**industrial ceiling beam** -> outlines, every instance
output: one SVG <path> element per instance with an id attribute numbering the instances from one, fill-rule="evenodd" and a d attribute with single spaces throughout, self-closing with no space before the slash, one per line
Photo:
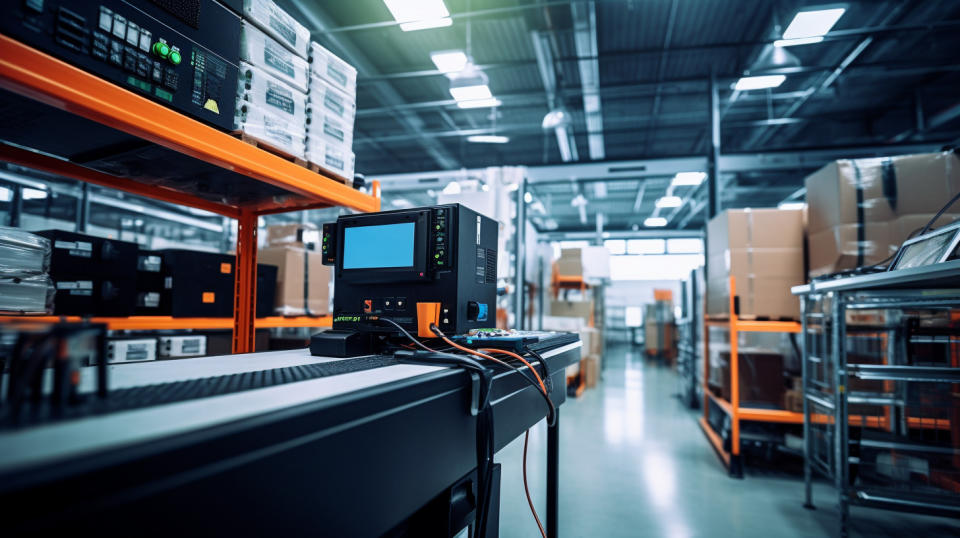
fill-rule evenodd
<path id="1" fill-rule="evenodd" d="M 603 239 L 648 239 L 703 238 L 703 231 L 695 230 L 608 230 L 603 233 Z M 591 241 L 595 240 L 597 235 L 595 231 L 551 231 L 538 233 L 538 241 L 544 242 L 574 240 L 586 240 Z"/>
<path id="2" fill-rule="evenodd" d="M 577 55 L 582 94 L 583 107 L 586 126 L 589 156 L 593 160 L 601 160 L 605 158 L 602 107 L 600 92 L 599 67 L 596 22 L 596 7 L 593 1 L 571 3 L 570 8 L 574 23 L 574 42 Z"/>
<path id="3" fill-rule="evenodd" d="M 651 115 L 656 118 L 659 115 L 661 103 L 661 92 L 662 86 L 661 82 L 665 76 L 668 57 L 677 15 L 679 0 L 672 0 L 666 26 L 667 29 L 665 35 L 662 48 L 662 52 L 658 57 L 658 63 L 655 87 L 654 99 Z M 658 124 L 658 120 L 655 120 L 648 130 L 645 137 L 642 155 L 647 155 L 651 141 L 655 134 Z"/>
<path id="4" fill-rule="evenodd" d="M 897 143 L 916 138 L 921 135 L 934 130 L 959 118 L 960 118 L 960 101 L 927 118 L 922 117 L 922 112 L 917 114 L 922 118 L 917 122 L 916 128 L 906 130 L 896 135 L 890 139 L 890 143 Z"/>

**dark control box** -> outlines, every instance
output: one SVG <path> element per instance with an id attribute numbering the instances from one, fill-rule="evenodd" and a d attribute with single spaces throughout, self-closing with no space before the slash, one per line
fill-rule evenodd
<path id="1" fill-rule="evenodd" d="M 323 226 L 324 262 L 335 267 L 334 329 L 355 330 L 366 332 L 395 332 L 395 328 L 379 318 L 389 318 L 415 334 L 418 330 L 418 303 L 429 305 L 421 310 L 435 316 L 440 328 L 447 334 L 464 333 L 471 329 L 495 327 L 495 309 L 497 270 L 498 223 L 460 204 L 450 204 L 415 209 L 340 216 L 336 223 Z"/>
<path id="2" fill-rule="evenodd" d="M 0 32 L 164 105 L 224 130 L 230 130 L 233 126 L 240 43 L 240 16 L 215 0 L 174 1 L 170 0 L 145 0 L 136 2 L 121 0 L 34 0 L 11 2 L 0 21 Z"/>

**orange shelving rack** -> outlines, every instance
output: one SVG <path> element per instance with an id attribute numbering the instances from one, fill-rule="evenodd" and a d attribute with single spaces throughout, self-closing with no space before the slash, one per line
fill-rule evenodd
<path id="1" fill-rule="evenodd" d="M 341 206 L 367 212 L 380 210 L 379 184 L 374 182 L 371 194 L 364 194 L 331 177 L 319 174 L 283 158 L 265 151 L 55 58 L 6 36 L 0 35 L 0 87 L 56 108 L 153 143 L 189 158 L 201 161 L 235 174 L 238 180 L 269 185 L 276 194 L 256 201 L 232 202 L 227 193 L 193 192 L 187 181 L 177 188 L 152 184 L 133 178 L 116 176 L 88 168 L 57 157 L 0 142 L 0 160 L 162 201 L 198 208 L 238 220 L 234 319 L 156 318 L 111 319 L 106 322 L 114 328 L 181 328 L 187 319 L 193 321 L 189 328 L 233 328 L 233 352 L 240 353 L 254 351 L 254 327 L 318 326 L 330 323 L 326 318 L 267 318 L 255 320 L 257 220 L 260 215 L 297 210 Z"/>
<path id="2" fill-rule="evenodd" d="M 699 419 L 699 423 L 707 438 L 726 466 L 731 476 L 742 477 L 740 433 L 740 425 L 742 421 L 781 423 L 803 425 L 804 414 L 785 410 L 740 407 L 738 337 L 743 332 L 802 333 L 802 324 L 795 321 L 764 321 L 739 319 L 734 305 L 736 294 L 735 279 L 730 277 L 729 318 L 725 320 L 704 319 L 704 329 L 703 416 Z M 709 386 L 710 361 L 709 336 L 711 327 L 725 328 L 729 332 L 730 350 L 730 401 L 713 394 Z M 724 447 L 724 442 L 709 422 L 711 400 L 730 417 L 731 428 L 729 450 Z"/>

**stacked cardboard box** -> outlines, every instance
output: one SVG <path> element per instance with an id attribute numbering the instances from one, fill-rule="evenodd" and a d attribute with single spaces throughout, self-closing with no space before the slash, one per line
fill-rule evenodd
<path id="1" fill-rule="evenodd" d="M 48 239 L 14 228 L 0 227 L 0 311 L 22 313 L 48 313 L 52 312 L 53 286 L 48 273 L 51 255 L 51 245 Z"/>
<path id="2" fill-rule="evenodd" d="M 672 360 L 676 355 L 675 328 L 673 314 L 673 305 L 670 299 L 661 299 L 645 306 L 644 317 L 644 343 L 646 354 Z M 666 297 L 662 293 L 660 297 Z"/>
<path id="3" fill-rule="evenodd" d="M 306 110 L 308 79 L 307 48 L 310 32 L 270 0 L 245 0 L 241 32 L 240 69 L 237 93 L 237 105 L 234 125 L 236 130 L 283 153 L 303 159 L 306 151 Z"/>
<path id="4" fill-rule="evenodd" d="M 310 57 L 307 153 L 307 161 L 349 182 L 353 181 L 355 156 L 352 150 L 353 135 L 356 110 L 356 69 L 316 42 L 311 42 L 310 47 Z"/>
<path id="5" fill-rule="evenodd" d="M 790 287 L 804 283 L 803 215 L 802 210 L 758 209 L 739 209 L 726 211 L 709 221 L 707 229 L 707 315 L 729 316 L 730 276 L 735 278 L 736 294 L 735 300 L 740 317 L 799 319 L 799 300 L 791 294 Z"/>
<path id="6" fill-rule="evenodd" d="M 810 278 L 882 262 L 893 255 L 910 234 L 919 231 L 953 195 L 960 191 L 960 159 L 952 152 L 894 157 L 835 161 L 805 179 L 808 217 L 807 231 L 809 254 Z M 936 225 L 948 223 L 960 215 L 960 207 L 954 205 Z"/>
<path id="7" fill-rule="evenodd" d="M 278 315 L 288 316 L 305 315 L 326 315 L 329 311 L 329 285 L 331 277 L 330 267 L 322 264 L 322 255 L 310 238 L 316 234 L 316 227 L 309 224 L 297 224 L 267 227 L 267 246 L 258 251 L 258 261 L 277 267 L 275 299 L 273 305 L 273 312 Z"/>
<path id="8" fill-rule="evenodd" d="M 601 280 L 610 278 L 610 254 L 606 247 L 596 247 L 574 248 L 562 249 L 561 254 L 556 263 L 557 274 L 564 277 L 581 277 L 587 280 Z"/>

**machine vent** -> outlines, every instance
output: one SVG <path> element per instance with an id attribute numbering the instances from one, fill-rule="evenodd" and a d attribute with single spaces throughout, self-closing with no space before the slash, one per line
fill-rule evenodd
<path id="1" fill-rule="evenodd" d="M 486 249 L 485 256 L 485 283 L 496 283 L 497 279 L 497 251 L 490 249 Z"/>

